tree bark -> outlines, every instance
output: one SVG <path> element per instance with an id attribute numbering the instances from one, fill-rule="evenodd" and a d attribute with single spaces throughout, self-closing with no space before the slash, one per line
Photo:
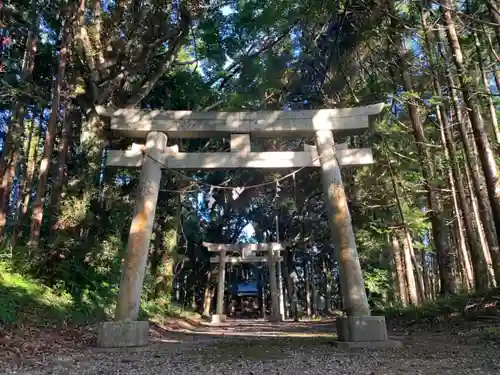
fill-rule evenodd
<path id="1" fill-rule="evenodd" d="M 479 290 L 487 289 L 487 280 L 484 279 L 485 271 L 484 260 L 479 249 L 479 245 L 476 234 L 473 227 L 471 216 L 466 214 L 471 211 L 464 188 L 463 179 L 456 156 L 456 149 L 451 128 L 446 111 L 442 105 L 436 105 L 436 114 L 440 128 L 441 136 L 445 151 L 445 158 L 450 161 L 451 167 L 449 171 L 450 186 L 452 191 L 453 205 L 456 217 L 458 229 L 460 257 L 465 274 L 466 288 L 469 289 L 475 281 L 475 287 Z M 462 223 L 465 227 L 465 232 L 474 267 L 474 272 L 472 272 L 467 249 L 465 246 L 465 241 Z M 437 97 L 442 97 L 443 95 L 439 82 L 434 78 L 434 87 Z M 436 71 L 433 76 L 436 77 Z M 457 196 L 456 192 L 458 192 L 458 202 Z"/>
<path id="2" fill-rule="evenodd" d="M 61 15 L 65 21 L 64 24 L 61 47 L 59 53 L 59 63 L 53 93 L 50 118 L 46 131 L 43 156 L 40 166 L 36 193 L 32 216 L 29 239 L 29 245 L 34 248 L 38 247 L 43 217 L 43 211 L 48 177 L 50 170 L 51 157 L 57 128 L 57 122 L 59 115 L 59 106 L 62 88 L 65 76 L 66 67 L 70 54 L 70 47 L 72 40 L 72 28 L 74 15 L 74 11 L 72 10 L 67 12 L 63 11 Z"/>
<path id="3" fill-rule="evenodd" d="M 496 24 L 497 25 L 493 27 L 498 45 L 500 51 L 500 12 L 497 6 L 495 5 L 494 0 L 486 0 L 487 5 L 490 15 L 492 22 Z"/>
<path id="4" fill-rule="evenodd" d="M 42 129 L 44 120 L 42 111 L 40 114 L 39 121 L 37 129 L 36 141 L 32 142 L 34 146 L 33 147 L 33 157 L 30 156 L 27 168 L 27 188 L 24 200 L 22 211 L 23 221 L 27 218 L 29 207 L 31 200 L 31 193 L 33 189 L 33 183 L 37 165 L 40 146 L 40 141 L 42 133 Z"/>
<path id="5" fill-rule="evenodd" d="M 477 160 L 474 143 L 469 142 L 470 124 L 462 114 L 457 93 L 455 80 L 449 69 L 446 68 L 444 74 L 448 81 L 448 88 L 456 117 L 459 131 L 465 155 L 466 164 L 469 171 L 473 189 L 476 197 L 479 208 L 479 212 L 480 218 L 489 249 L 494 259 L 493 254 L 497 254 L 496 257 L 500 257 L 500 250 L 493 220 L 487 195 L 484 192 L 480 178 L 480 172 Z M 442 55 L 445 60 L 445 67 L 448 65 L 448 54 L 438 45 Z M 497 283 L 500 279 L 500 265 L 494 266 Z M 437 34 L 441 42 L 445 42 L 444 33 L 438 31 Z"/>
<path id="6" fill-rule="evenodd" d="M 478 199 L 474 191 L 473 186 L 471 180 L 471 175 L 468 164 L 466 162 L 465 168 L 467 183 L 469 190 L 469 194 L 472 206 L 472 210 L 476 229 L 479 236 L 480 243 L 480 247 L 482 251 L 488 278 L 489 286 L 492 287 L 496 287 L 495 271 L 492 262 L 490 250 L 486 236 L 483 224 L 481 223 L 480 216 L 481 215 L 478 206 Z"/>
<path id="7" fill-rule="evenodd" d="M 408 289 L 409 300 L 412 305 L 417 306 L 420 304 L 415 277 L 411 254 L 410 250 L 411 242 L 409 242 L 407 237 L 402 233 L 400 233 L 402 244 L 403 242 L 403 258 L 405 266 L 406 272 L 406 278 Z"/>
<path id="8" fill-rule="evenodd" d="M 415 249 L 413 245 L 413 241 L 411 233 L 408 227 L 404 227 L 403 232 L 410 252 L 410 256 L 414 269 L 419 303 L 422 303 L 425 299 L 425 288 L 422 271 L 420 262 L 417 261 L 417 258 L 415 253 Z"/>
<path id="9" fill-rule="evenodd" d="M 497 143 L 500 143 L 500 130 L 498 124 L 497 115 L 495 106 L 493 102 L 492 95 L 490 88 L 488 76 L 485 67 L 483 56 L 482 54 L 480 40 L 476 31 L 473 31 L 475 45 L 476 51 L 476 55 L 483 84 L 486 95 L 483 94 L 484 100 L 487 104 L 493 134 L 494 134 Z"/>
<path id="10" fill-rule="evenodd" d="M 311 293 L 310 272 L 310 268 L 309 270 L 310 263 L 309 256 L 306 256 L 303 263 L 305 282 L 305 286 L 306 308 L 306 313 L 307 317 L 311 317 L 312 313 L 311 302 Z"/>
<path id="11" fill-rule="evenodd" d="M 471 215 L 466 214 L 471 212 L 463 183 L 463 178 L 456 156 L 456 148 L 447 115 L 442 106 L 437 107 L 438 120 L 441 124 L 442 137 L 445 144 L 445 149 L 451 164 L 451 173 L 450 184 L 452 188 L 454 206 L 454 210 L 456 215 L 460 241 L 463 242 L 464 233 L 462 223 L 465 227 L 465 231 L 467 242 L 471 256 L 474 269 L 472 273 L 468 252 L 466 248 L 461 247 L 461 256 L 465 269 L 467 282 L 471 287 L 473 282 L 478 290 L 482 290 L 487 287 L 487 282 L 484 277 L 485 269 L 484 259 L 479 248 L 479 244 L 472 221 Z M 441 89 L 439 84 L 436 80 L 436 92 L 438 96 L 442 95 Z M 458 192 L 458 202 L 457 196 L 456 192 Z"/>
<path id="12" fill-rule="evenodd" d="M 431 278 L 430 274 L 429 259 L 427 252 L 423 251 L 422 250 L 422 255 L 421 260 L 423 273 L 425 289 L 425 300 L 433 299 L 434 297 L 432 286 Z"/>
<path id="13" fill-rule="evenodd" d="M 210 268 L 207 273 L 207 279 L 204 293 L 203 310 L 203 314 L 207 317 L 211 316 L 211 310 L 212 300 L 214 292 L 214 288 L 212 284 L 212 269 Z"/>
<path id="14" fill-rule="evenodd" d="M 330 281 L 331 274 L 331 270 L 329 269 L 329 265 L 328 258 L 325 256 L 323 259 L 323 278 L 325 285 L 325 299 L 324 314 L 329 316 L 331 304 L 331 279 Z"/>
<path id="15" fill-rule="evenodd" d="M 412 124 L 414 137 L 417 144 L 417 148 L 423 179 L 427 192 L 428 215 L 431 221 L 433 238 L 438 256 L 438 262 L 442 293 L 446 294 L 455 293 L 455 288 L 453 274 L 453 258 L 452 251 L 448 242 L 448 232 L 444 215 L 441 199 L 435 185 L 435 173 L 428 150 L 424 145 L 428 143 L 424 131 L 418 111 L 418 104 L 413 97 L 409 96 L 407 103 L 408 112 Z M 410 72 L 406 60 L 406 49 L 402 40 L 398 39 L 398 60 L 401 71 L 402 81 L 405 91 L 409 92 L 413 92 L 413 84 Z M 397 26 L 393 22 L 393 27 Z"/>
<path id="16" fill-rule="evenodd" d="M 24 129 L 25 102 L 29 100 L 25 95 L 17 100 L 14 104 L 8 130 L 4 142 L 0 157 L 0 176 L 1 180 L 0 187 L 0 239 L 2 239 L 4 234 L 7 218 L 10 196 L 17 166 L 20 156 L 20 151 L 22 148 L 22 136 Z M 20 83 L 21 87 L 31 80 L 34 67 L 37 50 L 39 18 L 38 13 L 38 2 L 35 0 L 31 0 L 30 21 L 31 25 L 28 32 L 21 71 Z"/>
<path id="17" fill-rule="evenodd" d="M 398 295 L 400 304 L 405 308 L 408 304 L 408 291 L 405 278 L 405 273 L 402 256 L 400 242 L 397 234 L 392 234 L 391 247 L 393 254 L 395 266 L 397 283 Z"/>
<path id="18" fill-rule="evenodd" d="M 476 102 L 474 93 L 466 75 L 462 50 L 456 31 L 455 26 L 450 9 L 453 9 L 450 0 L 440 0 L 445 21 L 447 38 L 451 49 L 454 63 L 456 67 L 464 102 L 466 104 L 478 152 L 486 182 L 487 191 L 493 215 L 497 235 L 497 239 L 500 238 L 500 185 L 496 161 L 485 130 L 483 120 L 480 114 L 480 110 Z M 494 259 L 495 263 L 499 263 L 500 259 Z"/>
<path id="19" fill-rule="evenodd" d="M 23 153 L 25 157 L 23 162 L 24 166 L 19 174 L 19 193 L 16 204 L 15 221 L 14 229 L 13 229 L 11 237 L 11 246 L 14 247 L 17 241 L 18 235 L 21 230 L 24 216 L 23 213 L 23 203 L 25 203 L 26 198 L 30 196 L 33 174 L 30 170 L 30 166 L 36 158 L 38 147 L 38 134 L 41 127 L 36 125 L 36 115 L 34 112 L 30 125 L 28 139 L 26 143 L 25 151 Z M 32 155 L 31 149 L 35 150 L 34 155 Z"/>
<path id="20" fill-rule="evenodd" d="M 461 268 L 465 274 L 464 280 L 466 284 L 467 289 L 471 287 L 474 280 L 477 289 L 482 290 L 488 287 L 487 279 L 485 277 L 485 263 L 479 245 L 478 239 L 475 232 L 471 216 L 466 213 L 471 212 L 463 183 L 463 178 L 457 158 L 457 152 L 452 131 L 444 105 L 440 104 L 436 106 L 436 114 L 440 129 L 441 137 L 445 152 L 445 158 L 450 161 L 450 185 L 452 189 L 454 208 L 457 220 L 458 232 L 460 247 Z M 433 79 L 433 84 L 435 95 L 439 98 L 443 97 L 441 85 L 438 79 L 439 75 L 438 66 L 432 52 L 431 43 L 431 37 L 427 31 L 424 33 L 424 41 L 430 62 Z M 472 272 L 468 253 L 466 248 L 462 245 L 464 242 L 464 234 L 462 224 L 462 220 L 465 227 L 465 232 L 474 268 L 474 272 Z M 421 23 L 423 30 L 428 30 L 426 16 L 421 11 Z M 459 208 L 455 191 L 458 191 Z"/>
<path id="21" fill-rule="evenodd" d="M 57 229 L 57 219 L 62 198 L 62 194 L 63 186 L 66 180 L 66 174 L 67 158 L 74 120 L 77 118 L 73 108 L 68 106 L 65 110 L 69 112 L 64 117 L 64 125 L 62 131 L 60 140 L 56 176 L 54 185 L 51 194 L 51 206 L 50 229 L 52 233 Z"/>

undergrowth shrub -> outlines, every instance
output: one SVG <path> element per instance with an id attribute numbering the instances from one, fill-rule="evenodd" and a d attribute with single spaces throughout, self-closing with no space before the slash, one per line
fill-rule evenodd
<path id="1" fill-rule="evenodd" d="M 445 319 L 452 319 L 456 317 L 467 320 L 488 319 L 493 317 L 500 318 L 500 289 L 494 289 L 484 293 L 464 294 L 460 294 L 444 297 L 439 297 L 435 300 L 427 302 L 421 306 L 411 306 L 407 307 L 395 306 L 377 309 L 374 313 L 384 315 L 389 320 L 425 321 L 429 322 L 438 321 Z"/>

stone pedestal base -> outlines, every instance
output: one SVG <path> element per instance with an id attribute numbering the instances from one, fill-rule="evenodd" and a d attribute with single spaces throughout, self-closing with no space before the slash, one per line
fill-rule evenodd
<path id="1" fill-rule="evenodd" d="M 215 314 L 211 316 L 213 317 L 212 318 L 211 323 L 214 324 L 220 324 L 226 322 L 226 315 L 224 314 Z"/>
<path id="2" fill-rule="evenodd" d="M 272 323 L 278 323 L 282 321 L 281 317 L 279 315 L 275 316 L 271 315 L 269 317 L 268 315 L 268 320 Z"/>
<path id="3" fill-rule="evenodd" d="M 337 333 L 339 342 L 381 342 L 388 341 L 388 337 L 385 319 L 383 316 L 349 316 L 345 317 L 338 317 L 336 320 Z"/>
<path id="4" fill-rule="evenodd" d="M 148 345 L 149 323 L 148 321 L 117 321 L 115 322 L 104 322 L 99 325 L 98 330 L 97 346 L 102 348 L 125 347 L 136 347 Z"/>

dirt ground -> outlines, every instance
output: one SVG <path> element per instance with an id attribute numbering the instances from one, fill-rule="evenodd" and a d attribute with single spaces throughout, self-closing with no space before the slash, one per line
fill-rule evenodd
<path id="1" fill-rule="evenodd" d="M 271 324 L 263 321 L 242 321 L 230 321 L 224 327 L 213 327 L 207 324 L 195 326 L 189 325 L 153 326 L 150 333 L 151 341 L 149 347 L 129 349 L 99 349 L 94 347 L 92 331 L 75 330 L 70 334 L 66 331 L 46 333 L 47 337 L 34 335 L 32 343 L 44 340 L 44 345 L 30 353 L 25 347 L 17 354 L 11 349 L 9 354 L 0 359 L 0 373 L 29 375 L 88 374 L 98 375 L 119 374 L 170 374 L 177 375 L 212 374 L 265 375 L 278 374 L 296 375 L 309 374 L 372 374 L 376 375 L 417 374 L 500 374 L 500 345 L 497 339 L 488 335 L 479 327 L 425 327 L 418 329 L 390 328 L 391 338 L 403 341 L 403 347 L 399 349 L 341 349 L 334 345 L 336 338 L 333 321 Z M 79 341 L 79 346 L 70 344 Z"/>

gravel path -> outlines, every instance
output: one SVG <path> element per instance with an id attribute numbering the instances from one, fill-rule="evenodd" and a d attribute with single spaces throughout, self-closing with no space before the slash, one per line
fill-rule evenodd
<path id="1" fill-rule="evenodd" d="M 0 366 L 0 373 L 26 375 L 88 375 L 113 375 L 117 374 L 136 375 L 190 375 L 201 374 L 261 375 L 281 374 L 292 375 L 315 374 L 397 375 L 404 374 L 468 374 L 500 374 L 500 345 L 475 332 L 461 333 L 440 332 L 436 333 L 420 333 L 403 337 L 404 347 L 400 349 L 365 349 L 347 350 L 334 347 L 331 337 L 324 336 L 314 337 L 276 337 L 248 336 L 247 328 L 226 327 L 213 336 L 176 333 L 167 334 L 157 339 L 146 348 L 128 349 L 102 349 L 90 348 L 57 356 L 33 359 L 19 368 L 3 371 Z M 246 333 L 246 336 L 231 336 L 230 332 Z"/>

